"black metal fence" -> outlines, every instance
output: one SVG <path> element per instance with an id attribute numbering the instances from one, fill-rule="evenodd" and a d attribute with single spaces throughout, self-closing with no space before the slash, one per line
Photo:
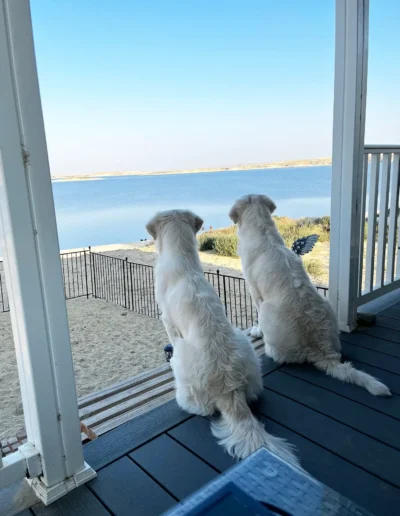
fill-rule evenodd
<path id="1" fill-rule="evenodd" d="M 73 299 L 83 297 L 92 297 L 112 302 L 132 311 L 155 318 L 159 318 L 160 314 L 155 296 L 154 268 L 149 265 L 139 264 L 123 259 L 108 255 L 93 252 L 89 249 L 76 252 L 60 253 L 66 299 Z M 244 329 L 254 325 L 258 316 L 243 278 L 222 274 L 218 272 L 205 272 L 206 279 L 212 284 L 224 307 L 227 317 L 234 326 Z M 9 312 L 9 306 L 4 274 L 0 268 L 0 312 Z M 322 296 L 327 297 L 328 287 L 316 286 Z"/>

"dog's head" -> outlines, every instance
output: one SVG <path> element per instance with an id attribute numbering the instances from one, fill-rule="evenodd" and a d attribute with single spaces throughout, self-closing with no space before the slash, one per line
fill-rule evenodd
<path id="1" fill-rule="evenodd" d="M 275 203 L 268 197 L 263 195 L 250 194 L 252 195 L 247 195 L 237 200 L 230 210 L 229 216 L 234 223 L 240 224 L 244 214 L 248 209 L 252 207 L 256 207 L 260 210 L 266 214 L 271 214 L 275 211 L 276 207 Z"/>
<path id="2" fill-rule="evenodd" d="M 156 242 L 157 243 L 161 238 L 164 229 L 171 225 L 180 226 L 184 229 L 190 228 L 194 235 L 202 228 L 203 220 L 198 216 L 192 212 L 187 210 L 180 210 L 176 209 L 157 213 L 146 225 L 146 229 Z"/>

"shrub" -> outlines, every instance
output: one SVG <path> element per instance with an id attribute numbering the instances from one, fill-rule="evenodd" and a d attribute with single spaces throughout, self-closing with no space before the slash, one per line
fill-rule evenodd
<path id="1" fill-rule="evenodd" d="M 279 231 L 288 247 L 292 246 L 293 242 L 300 238 L 315 234 L 319 235 L 319 242 L 326 242 L 330 240 L 330 228 L 329 226 L 330 218 L 326 216 L 327 217 L 316 218 L 306 217 L 296 220 L 285 217 L 275 217 L 275 221 Z"/>
<path id="2" fill-rule="evenodd" d="M 236 236 L 236 226 L 235 225 L 229 227 L 216 230 L 210 230 L 202 233 L 198 238 L 200 251 L 211 251 L 216 250 L 216 240 L 224 236 Z"/>
<path id="3" fill-rule="evenodd" d="M 199 236 L 199 247 L 200 251 L 207 251 L 214 250 L 215 248 L 215 237 L 209 235 L 209 234 L 205 233 Z"/>
<path id="4" fill-rule="evenodd" d="M 223 235 L 218 236 L 215 240 L 215 250 L 218 255 L 232 257 L 237 257 L 238 236 L 235 234 L 229 234 Z"/>
<path id="5" fill-rule="evenodd" d="M 316 259 L 309 259 L 311 260 L 304 261 L 304 266 L 308 274 L 316 278 L 322 275 L 324 271 L 323 266 L 320 260 Z"/>

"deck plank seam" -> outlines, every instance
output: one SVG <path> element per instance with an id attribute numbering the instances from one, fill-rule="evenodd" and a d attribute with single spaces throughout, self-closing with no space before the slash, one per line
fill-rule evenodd
<path id="1" fill-rule="evenodd" d="M 169 430 L 165 434 L 178 444 L 184 448 L 193 455 L 215 471 L 216 473 L 220 474 L 223 472 L 217 468 L 206 460 L 185 444 L 180 441 L 172 435 L 169 434 Z"/>
<path id="2" fill-rule="evenodd" d="M 361 345 L 357 343 L 346 340 L 342 340 L 347 344 L 350 344 L 358 347 L 359 348 L 374 352 L 383 355 L 400 360 L 400 357 L 392 354 L 386 353 L 385 352 L 364 346 Z M 366 335 L 370 338 L 372 338 L 378 340 L 384 340 L 393 344 L 399 344 L 392 341 L 388 341 L 388 340 L 375 337 L 371 335 Z M 398 373 L 393 373 L 396 374 Z"/>
<path id="3" fill-rule="evenodd" d="M 107 505 L 91 487 L 90 482 L 86 484 L 85 485 L 85 486 L 89 491 L 98 501 L 107 512 L 112 516 L 116 516 L 115 514 Z"/>
<path id="4" fill-rule="evenodd" d="M 162 489 L 178 503 L 180 502 L 180 499 L 175 495 L 167 488 L 160 481 L 144 468 L 141 464 L 136 461 L 128 454 L 125 456 L 131 461 L 140 469 L 150 478 Z"/>
<path id="5" fill-rule="evenodd" d="M 159 433 L 136 446 L 128 451 L 125 451 L 123 454 L 119 455 L 100 467 L 96 468 L 96 472 L 98 472 L 112 464 L 131 453 L 143 446 L 160 437 L 160 436 L 186 422 L 196 416 L 187 413 L 186 419 L 182 420 L 168 428 L 163 430 Z M 108 435 L 107 434 L 102 435 Z M 120 428 L 122 427 L 117 427 Z"/>
<path id="6" fill-rule="evenodd" d="M 386 326 L 385 324 L 380 321 L 377 321 L 374 326 L 380 328 L 382 328 L 390 330 L 396 332 L 400 335 L 400 329 L 394 328 L 390 326 Z M 364 332 L 361 331 L 357 333 L 363 334 Z M 368 333 L 365 334 L 369 335 Z M 392 342 L 394 342 L 393 340 Z"/>
<path id="7" fill-rule="evenodd" d="M 400 496 L 400 487 L 394 484 L 389 480 L 385 479 L 361 466 L 351 461 L 334 451 L 319 443 L 313 439 L 289 427 L 285 424 L 281 422 L 270 416 L 265 415 L 262 411 L 258 413 L 263 419 L 270 420 L 283 427 L 302 438 L 303 439 L 312 443 L 318 447 L 324 450 L 356 468 L 357 468 L 374 477 L 386 484 L 390 485 L 398 491 Z"/>
<path id="8" fill-rule="evenodd" d="M 279 391 L 275 388 L 264 386 L 266 389 L 271 391 L 304 407 L 330 419 L 351 429 L 363 435 L 388 447 L 397 451 L 400 451 L 400 445 L 397 447 L 389 444 L 374 436 L 372 436 L 357 428 L 334 417 L 323 412 L 308 405 Z"/>
<path id="9" fill-rule="evenodd" d="M 284 370 L 279 371 L 286 375 L 309 384 L 315 387 L 317 387 L 337 395 L 343 398 L 353 402 L 371 410 L 373 410 L 378 413 L 391 418 L 396 421 L 400 421 L 400 413 L 398 418 L 381 411 L 376 408 L 354 399 L 337 392 L 329 388 L 312 382 L 306 379 L 295 375 L 290 373 L 291 372 Z M 393 396 L 394 393 L 395 397 L 399 397 L 399 393 L 391 391 Z M 362 387 L 357 386 L 358 389 L 362 389 Z M 355 385 L 353 384 L 346 384 L 344 385 Z M 339 382 L 341 381 L 337 380 Z"/>

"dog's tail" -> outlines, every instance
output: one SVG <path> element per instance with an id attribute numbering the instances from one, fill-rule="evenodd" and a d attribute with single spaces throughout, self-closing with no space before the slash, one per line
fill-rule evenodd
<path id="1" fill-rule="evenodd" d="M 247 403 L 244 392 L 236 390 L 220 397 L 217 402 L 217 407 L 221 413 L 220 419 L 212 422 L 212 433 L 226 449 L 229 454 L 234 457 L 240 459 L 244 458 L 263 446 L 286 461 L 298 467 L 300 463 L 294 453 L 294 447 L 285 440 L 269 434 L 261 423 L 253 415 Z"/>
<path id="2" fill-rule="evenodd" d="M 327 374 L 346 383 L 350 383 L 366 388 L 372 395 L 379 396 L 391 396 L 391 393 L 388 387 L 374 377 L 362 371 L 355 369 L 350 362 L 342 363 L 337 359 L 321 360 L 314 363 L 315 367 L 323 371 Z"/>

